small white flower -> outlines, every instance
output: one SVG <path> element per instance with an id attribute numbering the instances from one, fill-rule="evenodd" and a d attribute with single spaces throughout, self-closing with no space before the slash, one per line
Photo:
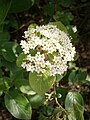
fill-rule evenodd
<path id="1" fill-rule="evenodd" d="M 74 60 L 74 56 L 76 52 L 75 51 L 75 47 L 73 47 L 73 46 L 70 39 L 66 33 L 58 29 L 56 26 L 52 25 L 44 25 L 40 26 L 36 26 L 36 28 L 31 28 L 26 31 L 25 30 L 25 35 L 24 37 L 26 40 L 27 41 L 23 40 L 22 39 L 20 44 L 22 49 L 24 53 L 27 57 L 26 61 L 21 64 L 22 67 L 28 71 L 33 72 L 42 73 L 44 74 L 47 68 L 48 68 L 50 72 L 50 76 L 55 76 L 57 74 L 63 74 L 66 70 L 67 72 L 68 65 L 66 64 L 70 61 Z M 36 50 L 37 52 L 37 53 L 33 55 L 31 53 L 30 55 L 30 50 Z"/>
<path id="2" fill-rule="evenodd" d="M 21 64 L 21 68 L 22 67 L 25 69 L 27 65 L 26 66 L 26 62 L 24 62 Z"/>

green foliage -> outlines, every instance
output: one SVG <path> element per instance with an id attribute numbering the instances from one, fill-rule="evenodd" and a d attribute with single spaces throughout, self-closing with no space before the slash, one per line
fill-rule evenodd
<path id="1" fill-rule="evenodd" d="M 4 42 L 6 43 L 2 44 L 2 54 L 4 58 L 8 61 L 12 62 L 16 60 L 17 53 L 16 49 L 18 45 L 17 43 L 11 42 Z"/>
<path id="2" fill-rule="evenodd" d="M 69 92 L 69 88 L 66 88 L 56 87 L 56 96 L 59 102 L 64 102 L 67 94 Z"/>
<path id="3" fill-rule="evenodd" d="M 41 110 L 39 111 L 40 113 L 38 120 L 43 120 L 41 119 L 46 120 L 52 120 L 54 112 L 54 108 L 52 106 L 48 105 L 49 106 L 45 105 L 47 106 L 43 106 Z"/>
<path id="4" fill-rule="evenodd" d="M 35 28 L 36 28 L 37 24 L 33 24 L 29 25 L 28 29 Z"/>
<path id="5" fill-rule="evenodd" d="M 34 72 L 35 73 L 31 73 L 30 71 L 29 76 L 29 81 L 30 85 L 34 91 L 41 95 L 42 94 L 43 94 L 48 91 L 53 84 L 55 80 L 55 77 L 51 76 L 49 76 L 48 70 L 45 74 L 38 74 Z"/>
<path id="6" fill-rule="evenodd" d="M 69 84 L 73 84 L 77 82 L 79 83 L 83 83 L 86 79 L 87 75 L 87 70 L 85 69 L 77 69 L 79 70 L 75 70 L 70 73 L 68 78 Z"/>
<path id="7" fill-rule="evenodd" d="M 30 101 L 32 108 L 37 108 L 42 105 L 45 100 L 45 96 L 43 95 L 33 94 L 35 95 L 29 95 L 28 98 L 29 102 Z"/>
<path id="8" fill-rule="evenodd" d="M 61 30 L 67 33 L 67 30 L 65 26 L 59 21 L 55 22 L 50 22 L 49 24 L 55 25 Z"/>
<path id="9" fill-rule="evenodd" d="M 10 35 L 8 31 L 2 31 L 4 32 L 0 32 L 0 42 L 4 42 L 2 43 L 9 41 L 10 37 Z"/>
<path id="10" fill-rule="evenodd" d="M 75 5 L 75 1 L 73 0 L 60 0 L 60 4 L 64 7 L 69 7 L 73 5 L 74 3 Z"/>
<path id="11" fill-rule="evenodd" d="M 26 28 L 23 28 L 23 23 L 27 23 L 27 19 L 25 22 L 26 16 L 23 20 L 24 22 L 22 22 L 18 15 L 23 14 L 20 12 L 24 12 L 23 13 L 27 10 L 27 14 L 30 10 L 36 13 L 31 12 L 29 18 L 30 23 L 32 22 L 30 21 L 37 21 L 38 24 L 51 24 L 55 25 L 61 30 L 65 32 L 71 36 L 72 38 L 72 42 L 75 44 L 78 40 L 78 36 L 77 32 L 76 27 L 73 23 L 74 17 L 73 12 L 71 12 L 71 8 L 76 4 L 74 0 L 53 0 L 45 1 L 44 5 L 41 5 L 43 1 L 37 0 L 0 0 L 0 105 L 4 102 L 5 102 L 5 106 L 8 110 L 15 118 L 20 119 L 32 119 L 32 109 L 37 110 L 38 110 L 38 116 L 37 120 L 84 120 L 84 115 L 83 117 L 84 109 L 84 104 L 83 99 L 80 93 L 76 92 L 70 92 L 72 86 L 80 84 L 81 85 L 83 84 L 90 85 L 90 78 L 89 74 L 87 77 L 87 70 L 85 69 L 80 68 L 76 67 L 75 63 L 72 65 L 69 64 L 69 72 L 67 72 L 63 75 L 58 75 L 55 77 L 51 77 L 50 78 L 48 70 L 44 75 L 42 74 L 30 73 L 25 72 L 21 67 L 22 62 L 26 59 L 26 55 L 22 52 L 20 47 L 18 43 L 20 42 L 20 38 L 19 31 L 22 27 L 25 31 Z M 42 11 L 40 12 L 40 16 L 39 17 L 37 11 L 37 7 L 41 7 Z M 29 25 L 28 29 L 37 27 L 36 26 L 36 24 L 31 24 Z M 30 50 L 31 55 L 35 55 L 37 51 L 34 51 Z M 41 17 L 45 20 L 41 23 L 38 21 Z M 32 20 L 31 20 L 31 16 L 36 16 L 32 18 L 34 19 Z M 80 1 L 84 2 L 87 0 L 82 0 Z M 18 36 L 15 39 L 14 36 Z M 4 101 L 2 100 L 4 95 Z M 35 6 L 32 8 L 33 4 Z"/>
<path id="12" fill-rule="evenodd" d="M 12 0 L 11 6 L 9 12 L 16 13 L 16 12 L 20 12 L 24 11 L 28 9 L 34 4 L 34 0 Z"/>
<path id="13" fill-rule="evenodd" d="M 2 90 L 1 92 L 0 90 L 0 97 L 3 93 Z"/>
<path id="14" fill-rule="evenodd" d="M 11 5 L 11 1 L 13 0 L 0 0 L 0 24 L 2 24 L 6 17 L 8 12 Z"/>
<path id="15" fill-rule="evenodd" d="M 11 27 L 15 29 L 18 29 L 19 28 L 19 24 L 15 16 L 14 16 L 10 14 L 8 17 L 9 18 L 8 25 L 7 27 Z"/>
<path id="16" fill-rule="evenodd" d="M 70 23 L 73 21 L 74 17 L 72 13 L 73 12 L 67 11 L 69 10 L 64 11 L 63 8 L 63 7 L 67 7 L 65 8 L 73 6 L 75 4 L 76 4 L 74 0 L 66 0 L 68 1 L 64 0 L 61 0 L 59 3 L 59 0 L 57 5 L 56 3 L 57 7 L 56 10 L 57 8 L 55 15 L 54 13 L 53 18 L 57 23 L 57 21 L 61 21 L 65 26 L 69 34 L 72 38 L 72 42 L 75 43 L 78 41 L 78 37 L 77 30 L 74 30 L 75 26 Z"/>
<path id="17" fill-rule="evenodd" d="M 84 120 L 83 114 L 84 110 L 84 102 L 82 96 L 77 92 L 69 92 L 66 97 L 65 103 L 65 107 L 68 112 L 69 112 L 68 119 L 71 120 Z"/>
<path id="18" fill-rule="evenodd" d="M 53 16 L 55 7 L 55 3 L 54 0 L 50 0 L 49 4 L 44 5 L 43 8 L 44 12 L 51 17 Z"/>
<path id="19" fill-rule="evenodd" d="M 1 77 L 0 80 L 0 91 L 8 90 L 12 85 L 12 80 L 11 82 L 10 78 L 6 77 Z"/>
<path id="20" fill-rule="evenodd" d="M 13 89 L 13 90 L 8 91 L 5 96 L 5 103 L 6 107 L 10 112 L 13 116 L 19 119 L 30 119 L 31 117 L 32 111 L 31 106 L 28 100 L 24 95 L 20 94 L 17 90 Z"/>
<path id="21" fill-rule="evenodd" d="M 29 84 L 29 81 L 25 79 L 24 78 L 17 75 L 18 76 L 15 81 L 15 85 L 17 89 L 21 91 L 23 93 L 28 95 L 32 95 L 36 94 L 36 92 L 32 90 L 32 89 Z"/>
<path id="22" fill-rule="evenodd" d="M 21 65 L 23 61 L 26 57 L 26 55 L 22 53 L 18 56 L 16 63 L 18 67 L 21 67 Z"/>
<path id="23" fill-rule="evenodd" d="M 58 10 L 54 16 L 54 18 L 56 21 L 59 20 L 65 25 L 70 25 L 70 21 L 72 21 L 74 17 L 71 12 L 68 12 L 64 13 L 59 11 Z"/>

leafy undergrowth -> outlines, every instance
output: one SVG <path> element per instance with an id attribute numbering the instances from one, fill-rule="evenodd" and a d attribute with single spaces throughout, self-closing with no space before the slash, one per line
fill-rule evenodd
<path id="1" fill-rule="evenodd" d="M 90 118 L 90 75 L 90 42 L 89 40 L 90 36 L 89 32 L 90 28 L 89 23 L 90 25 L 89 15 L 90 17 L 90 12 L 89 8 L 90 6 L 90 2 L 87 0 L 80 0 L 82 1 L 74 0 L 61 0 L 61 2 L 58 1 L 60 0 L 46 0 L 40 1 L 38 0 L 34 2 L 34 0 L 33 1 L 28 3 L 28 0 L 22 1 L 23 5 L 20 7 L 21 2 L 16 1 L 16 6 L 14 6 L 15 4 L 15 0 L 11 3 L 11 1 L 9 0 L 5 0 L 6 4 L 6 5 L 1 4 L 4 2 L 0 2 L 0 9 L 2 6 L 2 10 L 0 13 L 1 14 L 0 19 L 0 96 L 1 94 L 0 101 L 0 120 L 12 120 L 16 119 L 9 113 L 5 106 L 4 99 L 4 94 L 6 98 L 6 102 L 7 107 L 11 110 L 10 108 L 11 104 L 8 104 L 11 97 L 13 97 L 13 99 L 17 101 L 15 97 L 12 92 L 12 88 L 17 87 L 18 90 L 28 96 L 29 91 L 28 90 L 28 80 L 26 83 L 24 80 L 20 82 L 20 78 L 22 77 L 22 70 L 20 74 L 15 72 L 19 70 L 18 69 L 15 62 L 18 54 L 22 52 L 21 51 L 19 44 L 21 40 L 24 32 L 28 27 L 29 25 L 34 23 L 40 25 L 46 24 L 53 21 L 61 21 L 66 28 L 68 32 L 72 38 L 72 41 L 75 46 L 78 53 L 76 60 L 74 64 L 70 64 L 70 68 L 68 72 L 64 77 L 60 76 L 58 77 L 57 81 L 49 91 L 43 96 L 37 94 L 35 95 L 31 95 L 33 96 L 27 99 L 30 100 L 32 108 L 33 108 L 32 112 L 32 120 L 64 120 L 62 119 L 67 120 L 67 111 L 69 112 L 73 111 L 73 113 L 68 116 L 68 119 L 70 120 L 74 119 L 71 117 L 73 116 L 77 117 L 75 115 L 80 116 L 74 120 L 83 120 L 83 111 L 84 113 L 84 118 L 85 120 L 89 120 Z M 23 98 L 21 99 L 27 102 L 24 103 L 28 103 L 27 101 L 21 94 L 19 99 Z M 18 82 L 15 83 L 16 76 L 19 77 Z M 20 101 L 18 101 L 20 107 L 24 110 Z M 18 91 L 14 91 L 15 94 L 19 95 Z M 28 75 L 28 74 L 24 72 L 25 74 L 26 79 Z M 12 85 L 10 79 L 13 79 Z M 26 111 L 28 111 L 31 113 L 30 109 Z M 27 117 L 31 117 L 30 116 L 29 113 Z M 5 92 L 10 89 L 7 93 Z M 21 84 L 23 84 L 22 88 Z M 3 88 L 4 92 L 2 90 Z M 73 98 L 73 103 L 72 101 Z M 78 114 L 79 111 L 79 115 Z"/>

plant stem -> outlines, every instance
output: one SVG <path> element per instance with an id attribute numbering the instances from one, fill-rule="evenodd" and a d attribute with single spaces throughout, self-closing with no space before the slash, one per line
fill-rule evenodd
<path id="1" fill-rule="evenodd" d="M 60 104 L 57 99 L 57 97 L 55 97 L 56 104 L 66 113 L 67 116 L 68 114 L 68 113 Z M 55 84 L 54 87 L 54 92 L 56 96 Z"/>
<path id="2" fill-rule="evenodd" d="M 67 116 L 68 114 L 68 113 L 59 103 L 56 97 L 55 98 L 56 103 L 66 114 Z"/>

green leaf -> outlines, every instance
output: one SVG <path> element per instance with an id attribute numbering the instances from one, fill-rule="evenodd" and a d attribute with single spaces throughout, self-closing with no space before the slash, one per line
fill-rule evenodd
<path id="1" fill-rule="evenodd" d="M 71 38 L 72 42 L 73 44 L 74 42 L 74 44 L 78 42 L 78 36 L 77 32 L 74 32 L 73 27 L 74 26 L 68 25 L 66 27 L 68 31 L 68 32 L 72 39 Z"/>
<path id="2" fill-rule="evenodd" d="M 55 77 L 51 76 L 50 77 L 48 72 L 44 74 L 38 74 L 34 72 L 35 73 L 31 73 L 30 71 L 29 75 L 29 79 L 30 85 L 33 90 L 39 94 L 43 94 L 48 91 L 53 84 L 55 80 Z"/>
<path id="3" fill-rule="evenodd" d="M 54 12 L 54 8 L 56 6 L 53 4 L 47 4 L 43 6 L 43 9 L 46 14 L 47 12 L 47 15 L 52 16 L 53 16 Z"/>
<path id="4" fill-rule="evenodd" d="M 3 30 L 3 26 L 4 26 L 1 22 L 0 25 L 0 32 L 4 31 Z"/>
<path id="5" fill-rule="evenodd" d="M 90 75 L 87 75 L 86 80 L 83 81 L 83 83 L 89 86 L 90 86 Z"/>
<path id="6" fill-rule="evenodd" d="M 28 28 L 29 29 L 36 28 L 37 24 L 30 24 Z"/>
<path id="7" fill-rule="evenodd" d="M 70 12 L 66 12 L 64 15 L 64 17 L 68 19 L 68 21 L 72 21 L 74 18 L 73 14 Z"/>
<path id="8" fill-rule="evenodd" d="M 11 5 L 11 1 L 13 0 L 0 0 L 0 24 L 3 23 L 3 22 L 6 17 L 10 7 Z"/>
<path id="9" fill-rule="evenodd" d="M 74 17 L 71 12 L 65 12 L 67 13 L 62 14 L 64 13 L 61 14 L 61 18 L 60 18 L 62 23 L 66 26 L 69 26 L 71 21 L 72 21 Z"/>
<path id="10" fill-rule="evenodd" d="M 3 93 L 3 91 L 0 91 L 0 97 Z"/>
<path id="11" fill-rule="evenodd" d="M 86 80 L 87 74 L 87 70 L 85 69 L 79 69 L 76 71 L 72 71 L 69 76 L 68 78 L 69 84 L 74 84 L 76 82 L 81 82 L 79 83 L 83 82 L 82 83 Z"/>
<path id="12" fill-rule="evenodd" d="M 8 42 L 6 41 L 10 40 L 10 36 L 9 32 L 0 32 L 0 42 Z"/>
<path id="13" fill-rule="evenodd" d="M 85 69 L 79 69 L 77 76 L 76 76 L 78 81 L 81 82 L 85 81 L 87 76 L 87 70 Z"/>
<path id="14" fill-rule="evenodd" d="M 45 96 L 44 95 L 40 95 L 37 94 L 33 95 L 28 96 L 28 98 L 31 104 L 32 108 L 36 108 L 42 105 L 45 100 Z"/>
<path id="15" fill-rule="evenodd" d="M 71 12 L 65 12 L 65 13 L 62 11 L 63 12 L 57 11 L 55 15 L 52 17 L 56 20 L 54 21 L 60 21 L 66 26 L 70 25 L 70 23 L 73 19 L 74 17 Z"/>
<path id="16" fill-rule="evenodd" d="M 9 18 L 9 22 L 8 26 L 13 28 L 18 29 L 19 27 L 18 21 L 15 16 L 11 15 L 7 18 Z"/>
<path id="17" fill-rule="evenodd" d="M 21 67 L 21 65 L 23 61 L 26 57 L 27 56 L 23 53 L 21 53 L 18 57 L 16 61 L 16 63 L 18 67 Z"/>
<path id="18" fill-rule="evenodd" d="M 48 24 L 55 25 L 61 30 L 67 33 L 67 30 L 65 26 L 59 21 L 57 22 L 51 22 Z"/>
<path id="19" fill-rule="evenodd" d="M 20 78 L 20 77 L 16 79 L 15 82 L 15 86 L 23 93 L 29 95 L 33 95 L 37 93 L 33 91 L 29 84 L 29 81 L 23 78 Z"/>
<path id="20" fill-rule="evenodd" d="M 51 118 L 53 117 L 55 108 L 51 105 L 45 105 L 43 106 L 42 106 L 39 112 L 40 113 L 39 118 L 38 120 L 56 120 L 54 119 Z M 57 120 L 59 119 L 55 119 Z"/>
<path id="21" fill-rule="evenodd" d="M 18 45 L 17 43 L 11 42 L 4 42 L 6 43 L 2 44 L 2 54 L 4 58 L 8 61 L 12 62 L 16 60 L 17 52 L 16 54 L 16 49 Z"/>
<path id="22" fill-rule="evenodd" d="M 65 104 L 65 108 L 68 110 L 73 109 L 73 105 L 77 105 L 77 107 L 78 107 L 80 111 L 84 112 L 84 108 L 83 105 L 84 107 L 84 102 L 82 97 L 80 93 L 76 92 L 69 92 L 66 97 Z M 68 108 L 71 107 L 70 109 Z"/>
<path id="23" fill-rule="evenodd" d="M 12 0 L 12 2 L 9 12 L 16 13 L 16 12 L 20 12 L 24 11 L 28 9 L 34 4 L 34 0 Z"/>
<path id="24" fill-rule="evenodd" d="M 72 71 L 69 75 L 68 80 L 70 85 L 71 84 L 75 84 L 73 83 L 77 82 L 77 71 Z"/>
<path id="25" fill-rule="evenodd" d="M 73 0 L 60 0 L 60 4 L 64 7 L 69 7 L 73 5 L 74 3 L 75 5 L 75 1 Z"/>
<path id="26" fill-rule="evenodd" d="M 69 90 L 69 88 L 56 87 L 55 90 L 56 88 L 56 97 L 57 97 L 59 102 L 64 102 L 67 94 Z"/>
<path id="27" fill-rule="evenodd" d="M 7 77 L 3 77 L 1 78 L 0 79 L 0 91 L 6 90 L 10 88 L 12 86 L 11 81 L 11 79 Z"/>
<path id="28" fill-rule="evenodd" d="M 30 87 L 29 80 L 28 79 L 26 79 L 26 75 L 28 77 L 28 73 L 26 71 L 25 72 L 22 69 L 16 72 L 15 71 L 11 78 L 14 80 L 14 84 L 17 89 L 23 93 L 28 95 L 33 95 L 37 93 L 32 90 L 32 88 Z M 25 75 L 25 76 L 24 76 Z M 24 78 L 25 77 L 25 78 Z"/>
<path id="29" fill-rule="evenodd" d="M 84 120 L 83 112 L 79 111 L 77 107 L 78 106 L 73 106 L 75 107 L 75 111 L 71 111 L 73 112 L 69 114 L 68 117 L 69 120 Z"/>
<path id="30" fill-rule="evenodd" d="M 62 75 L 57 74 L 56 77 L 56 82 L 60 82 L 58 81 L 62 80 L 62 78 L 67 74 L 65 73 Z"/>
<path id="31" fill-rule="evenodd" d="M 32 111 L 30 103 L 26 97 L 18 92 L 18 91 L 14 89 L 9 91 L 8 91 L 5 96 L 5 103 L 6 107 L 8 110 L 15 118 L 20 119 L 31 119 Z"/>
<path id="32" fill-rule="evenodd" d="M 82 97 L 80 93 L 76 92 L 69 92 L 66 97 L 65 104 L 65 108 L 69 113 L 68 117 L 69 119 L 70 120 L 84 120 L 83 114 L 84 110 L 84 102 Z"/>
<path id="33" fill-rule="evenodd" d="M 3 58 L 1 61 L 3 67 L 4 65 L 7 69 L 8 67 L 8 70 L 10 71 L 10 75 L 11 77 L 14 73 L 15 75 L 15 72 L 19 72 L 20 70 L 16 65 L 16 63 L 14 62 L 10 62 L 6 60 Z"/>

